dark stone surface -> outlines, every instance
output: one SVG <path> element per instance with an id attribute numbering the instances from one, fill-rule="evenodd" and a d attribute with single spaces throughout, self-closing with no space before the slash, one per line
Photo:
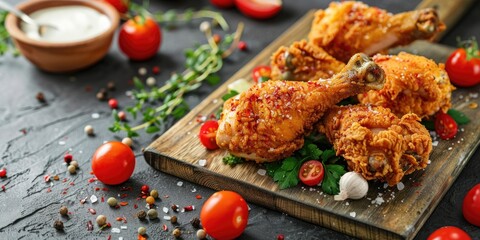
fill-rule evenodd
<path id="1" fill-rule="evenodd" d="M 131 62 L 120 53 L 115 42 L 107 56 L 95 66 L 74 74 L 51 74 L 40 71 L 22 57 L 5 56 L 0 58 L 0 168 L 7 167 L 8 177 L 0 179 L 0 184 L 7 189 L 0 192 L 0 239 L 106 239 L 110 234 L 112 238 L 136 239 L 138 226 L 146 226 L 150 239 L 172 239 L 171 230 L 175 227 L 163 218 L 162 208 L 176 203 L 180 206 L 195 205 L 195 211 L 175 214 L 170 210 L 168 215 L 178 215 L 178 224 L 184 232 L 183 239 L 195 239 L 195 233 L 188 222 L 194 217 L 198 217 L 202 204 L 214 191 L 185 181 L 181 187 L 176 185 L 182 180 L 152 169 L 145 162 L 140 149 L 147 146 L 156 136 L 143 134 L 135 140 L 134 148 L 137 158 L 136 170 L 130 180 L 119 186 L 105 186 L 99 182 L 89 183 L 91 177 L 90 158 L 97 147 L 107 140 L 121 139 L 124 135 L 111 133 L 106 129 L 112 124 L 111 111 L 106 102 L 99 102 L 95 97 L 95 93 L 110 81 L 115 81 L 117 89 L 109 95 L 118 99 L 121 109 L 132 103 L 124 93 L 133 87 L 130 81 L 141 67 L 159 66 L 163 71 L 156 77 L 159 84 L 163 84 L 172 71 L 181 71 L 184 63 L 183 50 L 205 41 L 198 29 L 199 21 L 170 30 L 164 29 L 161 49 L 155 58 L 144 62 Z M 267 21 L 258 21 L 246 18 L 235 9 L 217 10 L 223 13 L 232 28 L 241 20 L 246 26 L 243 38 L 248 44 L 249 51 L 236 53 L 228 59 L 220 73 L 223 82 L 233 74 L 310 9 L 327 7 L 329 1 L 295 0 L 285 0 L 282 12 L 276 17 Z M 337 232 L 307 223 L 278 212 L 251 204 L 249 224 L 241 239 L 276 239 L 277 234 L 283 234 L 286 239 L 354 239 Z M 480 229 L 469 224 L 462 218 L 461 207 L 462 199 L 468 190 L 480 181 L 480 154 L 478 150 L 415 238 L 424 239 L 436 228 L 447 225 L 459 226 L 475 238 L 480 238 Z M 480 3 L 477 2 L 441 42 L 455 47 L 457 35 L 464 38 L 474 35 L 480 40 Z M 160 220 L 140 222 L 135 216 L 136 212 L 145 208 L 144 200 L 138 200 L 140 187 L 145 184 L 159 191 L 162 200 L 158 202 Z M 152 0 L 149 5 L 152 11 L 173 9 L 198 8 L 209 6 L 208 1 L 182 1 Z M 418 1 L 365 1 L 395 13 L 414 8 Z M 88 208 L 94 208 L 98 214 L 105 214 L 113 227 L 128 226 L 120 233 L 113 233 L 109 230 L 100 231 L 95 222 L 96 216 L 88 212 Z M 114 196 L 120 200 L 129 202 L 129 206 L 113 209 L 103 202 L 79 204 L 81 199 L 90 198 L 94 193 L 99 199 Z M 217 87 L 205 86 L 186 97 L 192 108 Z M 80 169 L 76 175 L 69 175 L 62 159 L 65 152 L 70 152 L 80 164 Z M 64 220 L 65 232 L 58 232 L 52 227 L 56 219 Z M 93 125 L 96 135 L 90 138 L 82 131 L 86 124 Z M 61 217 L 58 211 L 62 205 L 68 206 L 70 213 L 68 218 Z M 60 181 L 45 182 L 43 178 L 47 174 L 60 176 Z M 34 96 L 39 92 L 43 92 L 47 103 L 39 103 Z M 90 219 L 94 224 L 94 231 L 87 231 L 87 223 Z M 125 216 L 127 223 L 117 222 L 115 218 Z M 121 191 L 121 187 L 132 187 L 133 191 Z M 163 223 L 169 227 L 168 233 L 162 230 Z M 100 118 L 92 118 L 92 113 L 98 113 Z M 121 200 L 119 194 L 129 194 Z M 204 197 L 199 200 L 194 197 L 198 194 Z"/>

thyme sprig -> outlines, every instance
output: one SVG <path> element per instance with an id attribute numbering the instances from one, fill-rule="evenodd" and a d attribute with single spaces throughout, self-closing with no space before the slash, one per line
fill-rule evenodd
<path id="1" fill-rule="evenodd" d="M 186 69 L 181 73 L 173 73 L 162 87 L 147 88 L 138 78 L 134 78 L 134 84 L 135 88 L 132 92 L 132 96 L 136 102 L 134 106 L 125 108 L 136 119 L 141 113 L 142 117 L 142 123 L 136 126 L 132 127 L 127 123 L 122 121 L 117 115 L 116 111 L 113 111 L 114 121 L 113 125 L 108 129 L 113 132 L 118 132 L 122 131 L 126 132 L 129 137 L 135 137 L 139 135 L 137 131 L 143 129 L 148 133 L 152 133 L 163 131 L 166 121 L 170 119 L 178 119 L 182 117 L 189 111 L 189 107 L 184 98 L 185 94 L 198 88 L 206 81 L 211 84 L 215 84 L 220 82 L 220 77 L 216 74 L 222 67 L 223 63 L 223 59 L 229 56 L 241 37 L 244 27 L 243 23 L 240 22 L 235 33 L 226 35 L 221 42 L 217 44 L 213 39 L 211 29 L 208 22 L 201 23 L 201 28 L 209 42 L 199 46 L 195 49 L 187 49 L 185 53 L 186 57 Z"/>
<path id="2" fill-rule="evenodd" d="M 201 9 L 203 10 L 195 10 L 191 8 L 179 13 L 178 10 L 171 9 L 166 11 L 158 11 L 152 12 L 148 10 L 149 1 L 144 1 L 142 5 L 134 3 L 130 3 L 129 9 L 131 13 L 125 17 L 130 18 L 137 15 L 150 16 L 154 19 L 160 24 L 164 25 L 168 27 L 172 27 L 179 23 L 186 23 L 191 22 L 195 20 L 207 19 L 211 19 L 214 23 L 219 25 L 224 31 L 229 31 L 229 26 L 227 22 L 223 17 L 221 13 L 209 10 Z"/>

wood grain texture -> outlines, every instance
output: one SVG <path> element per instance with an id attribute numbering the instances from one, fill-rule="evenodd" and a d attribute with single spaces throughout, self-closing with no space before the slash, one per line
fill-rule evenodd
<path id="1" fill-rule="evenodd" d="M 256 172 L 263 166 L 252 163 L 241 164 L 232 168 L 222 163 L 222 158 L 227 154 L 224 150 L 206 151 L 197 138 L 200 126 L 196 120 L 198 115 L 207 116 L 216 111 L 223 103 L 221 98 L 227 91 L 227 85 L 239 78 L 251 79 L 251 71 L 255 66 L 268 63 L 271 54 L 280 46 L 287 45 L 307 35 L 313 15 L 313 10 L 294 25 L 253 59 L 176 124 L 145 149 L 144 155 L 147 163 L 156 169 L 217 190 L 232 190 L 241 194 L 246 200 L 340 232 L 364 239 L 412 239 L 424 223 L 458 175 L 479 144 L 480 140 L 478 133 L 479 121 L 473 121 L 467 125 L 463 126 L 456 139 L 448 141 L 440 141 L 431 154 L 431 163 L 425 171 L 419 171 L 404 178 L 405 189 L 401 190 L 385 187 L 383 183 L 370 182 L 370 189 L 366 198 L 354 201 L 335 202 L 331 196 L 323 194 L 319 188 L 307 188 L 299 186 L 281 191 L 270 177 L 261 175 Z M 418 41 L 407 48 L 399 48 L 394 51 L 407 51 L 434 59 L 438 62 L 444 61 L 452 49 L 435 44 Z M 480 112 L 476 109 L 471 109 L 467 106 L 472 102 L 479 103 L 478 98 L 470 94 L 474 90 L 478 92 L 478 87 L 474 89 L 457 89 L 453 95 L 453 106 L 472 119 L 480 119 Z M 198 164 L 199 159 L 207 159 L 207 165 L 203 167 Z M 386 201 L 381 204 L 374 199 Z"/>

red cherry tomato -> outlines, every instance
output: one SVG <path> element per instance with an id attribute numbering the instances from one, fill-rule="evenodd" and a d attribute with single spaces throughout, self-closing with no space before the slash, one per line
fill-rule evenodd
<path id="1" fill-rule="evenodd" d="M 464 41 L 465 47 L 456 49 L 449 57 L 445 63 L 445 67 L 451 81 L 454 85 L 462 87 L 468 87 L 473 86 L 480 83 L 480 53 L 478 50 L 478 43 L 474 40 Z"/>
<path id="2" fill-rule="evenodd" d="M 130 0 L 102 0 L 110 4 L 114 7 L 116 8 L 119 13 L 124 14 L 129 10 Z"/>
<path id="3" fill-rule="evenodd" d="M 472 189 L 471 188 L 464 198 L 462 209 L 464 218 L 470 223 L 478 227 L 480 227 L 480 184 L 476 184 Z"/>
<path id="4" fill-rule="evenodd" d="M 225 240 L 230 239 L 235 239 L 243 233 L 247 225 L 249 212 L 248 211 L 248 206 L 246 202 L 238 193 L 231 191 L 218 191 L 212 195 L 209 199 L 206 200 L 202 207 L 200 214 L 200 219 L 203 227 L 207 234 L 211 236 L 212 238 Z"/>
<path id="5" fill-rule="evenodd" d="M 436 115 L 434 125 L 436 133 L 438 134 L 440 138 L 446 140 L 450 139 L 454 137 L 458 131 L 458 126 L 454 119 L 449 115 L 446 113 L 441 112 L 443 111 L 439 111 Z"/>
<path id="6" fill-rule="evenodd" d="M 92 160 L 92 168 L 93 172 L 97 179 L 105 184 L 112 185 L 116 185 L 124 182 L 128 180 L 132 174 L 134 170 L 135 166 L 135 156 L 133 152 L 130 147 L 120 142 L 107 142 L 98 148 L 93 155 Z"/>
<path id="7" fill-rule="evenodd" d="M 154 56 L 157 52 L 160 46 L 162 38 L 160 28 L 156 22 L 152 18 L 146 17 L 137 16 L 132 19 L 130 19 L 124 23 L 121 27 L 118 38 L 119 46 L 123 53 L 129 57 L 130 59 L 139 61 L 146 60 Z"/>
<path id="8" fill-rule="evenodd" d="M 317 185 L 323 180 L 324 176 L 324 169 L 323 164 L 319 161 L 315 160 L 311 160 L 302 164 L 299 171 L 299 178 L 302 182 L 303 183 L 308 186 L 315 186 Z"/>
<path id="9" fill-rule="evenodd" d="M 255 83 L 259 83 L 264 82 L 270 79 L 271 73 L 271 66 L 261 65 L 256 67 L 255 67 L 252 72 L 252 76 L 253 80 Z"/>
<path id="10" fill-rule="evenodd" d="M 210 150 L 214 150 L 219 148 L 216 142 L 216 133 L 218 129 L 219 125 L 218 126 L 218 121 L 214 120 L 208 120 L 203 123 L 200 129 L 199 138 L 201 142 L 206 148 Z"/>
<path id="11" fill-rule="evenodd" d="M 471 238 L 466 232 L 461 229 L 457 227 L 451 226 L 444 226 L 434 231 L 427 239 L 428 240 L 471 240 Z"/>
<path id="12" fill-rule="evenodd" d="M 210 0 L 211 4 L 212 4 L 217 7 L 220 8 L 229 8 L 234 6 L 234 0 Z"/>
<path id="13" fill-rule="evenodd" d="M 235 4 L 239 11 L 245 15 L 252 18 L 261 19 L 265 19 L 270 18 L 274 16 L 281 10 L 282 6 L 282 0 L 235 0 Z"/>

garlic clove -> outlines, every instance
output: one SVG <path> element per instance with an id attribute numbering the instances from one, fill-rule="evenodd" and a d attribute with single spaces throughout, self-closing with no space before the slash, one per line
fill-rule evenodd
<path id="1" fill-rule="evenodd" d="M 368 191 L 368 183 L 366 179 L 364 179 L 362 175 L 356 172 L 348 172 L 341 176 L 339 183 L 340 193 L 334 196 L 334 200 L 338 201 L 342 201 L 348 199 L 359 199 L 365 197 Z"/>

